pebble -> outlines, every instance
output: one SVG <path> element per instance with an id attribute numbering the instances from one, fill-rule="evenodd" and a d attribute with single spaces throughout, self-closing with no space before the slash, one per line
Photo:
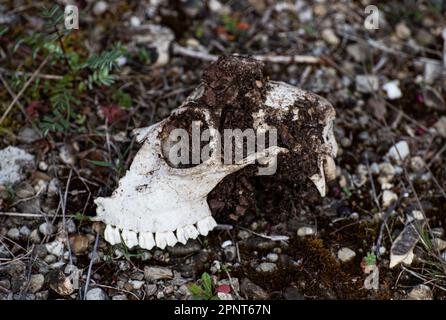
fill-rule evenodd
<path id="1" fill-rule="evenodd" d="M 240 230 L 237 235 L 239 239 L 244 240 L 248 239 L 251 235 L 251 233 L 245 230 Z M 446 120 L 446 117 L 445 118 Z"/>
<path id="2" fill-rule="evenodd" d="M 112 300 L 119 300 L 123 301 L 124 300 L 128 300 L 127 296 L 124 294 L 119 294 L 114 296 L 113 295 Z"/>
<path id="3" fill-rule="evenodd" d="M 65 276 L 63 272 L 59 270 L 55 271 L 52 271 L 50 275 L 49 284 L 50 288 L 60 295 L 65 296 L 72 294 L 74 292 L 74 288 L 69 278 Z"/>
<path id="4" fill-rule="evenodd" d="M 56 262 L 57 261 L 57 257 L 51 254 L 47 255 L 44 259 L 44 260 L 48 265 L 50 265 Z"/>
<path id="5" fill-rule="evenodd" d="M 31 233 L 31 230 L 26 226 L 22 226 L 19 231 L 21 235 L 25 237 L 29 237 Z"/>
<path id="6" fill-rule="evenodd" d="M 105 293 L 103 289 L 99 288 L 93 288 L 88 291 L 86 295 L 86 300 L 107 300 L 108 298 L 107 294 Z"/>
<path id="7" fill-rule="evenodd" d="M 144 271 L 144 278 L 147 280 L 152 281 L 169 279 L 173 279 L 173 273 L 171 269 L 166 267 L 145 266 Z"/>
<path id="8" fill-rule="evenodd" d="M 38 140 L 39 140 L 39 134 L 33 128 L 25 127 L 21 129 L 20 129 L 17 136 L 18 140 L 23 143 L 27 144 L 31 144 Z"/>
<path id="9" fill-rule="evenodd" d="M 438 91 L 431 87 L 427 86 L 425 86 L 423 90 L 423 99 L 424 103 L 426 106 L 435 110 L 441 111 L 445 111 L 446 107 L 445 102 L 442 96 Z"/>
<path id="10" fill-rule="evenodd" d="M 0 151 L 0 163 L 2 164 L 0 167 L 0 185 L 14 184 L 18 182 L 22 179 L 22 168 L 27 165 L 34 165 L 34 156 L 16 147 L 10 146 Z"/>
<path id="11" fill-rule="evenodd" d="M 71 237 L 70 238 L 71 248 L 73 253 L 76 255 L 83 253 L 88 249 L 89 245 L 89 239 L 87 236 L 78 234 L 80 235 L 75 235 Z"/>
<path id="12" fill-rule="evenodd" d="M 146 292 L 147 296 L 153 296 L 157 291 L 157 285 L 155 284 L 147 284 L 146 287 Z"/>
<path id="13" fill-rule="evenodd" d="M 355 44 L 357 43 L 348 45 L 346 49 L 349 55 L 353 57 L 353 59 L 357 62 L 362 62 L 366 60 L 367 56 L 367 52 L 364 47 L 359 44 Z"/>
<path id="14" fill-rule="evenodd" d="M 289 287 L 285 289 L 283 293 L 283 296 L 285 300 L 304 300 L 304 297 L 297 288 L 293 287 Z"/>
<path id="15" fill-rule="evenodd" d="M 446 241 L 443 240 L 439 238 L 434 238 L 432 241 L 433 246 L 435 250 L 442 251 L 446 249 Z"/>
<path id="16" fill-rule="evenodd" d="M 365 93 L 369 93 L 377 91 L 379 88 L 379 80 L 376 76 L 370 75 L 357 75 L 355 78 L 356 88 L 358 92 Z"/>
<path id="17" fill-rule="evenodd" d="M 32 243 L 36 244 L 41 242 L 41 238 L 37 229 L 36 229 L 32 231 L 29 237 L 29 239 Z"/>
<path id="18" fill-rule="evenodd" d="M 415 172 L 421 172 L 425 167 L 425 163 L 423 158 L 419 156 L 415 156 L 410 159 L 410 168 Z"/>
<path id="19" fill-rule="evenodd" d="M 45 236 L 49 236 L 53 234 L 55 230 L 53 229 L 55 229 L 53 225 L 49 223 L 45 222 L 40 225 L 39 228 L 40 233 L 44 235 Z"/>
<path id="20" fill-rule="evenodd" d="M 54 178 L 49 182 L 47 191 L 48 195 L 49 196 L 53 196 L 58 195 L 59 187 L 59 183 L 58 179 Z"/>
<path id="21" fill-rule="evenodd" d="M 402 93 L 399 87 L 399 80 L 394 80 L 389 82 L 388 82 L 383 85 L 382 88 L 386 93 L 388 98 L 391 100 L 395 100 L 400 98 L 402 97 Z"/>
<path id="22" fill-rule="evenodd" d="M 232 245 L 233 244 L 231 240 L 228 240 L 224 241 L 221 245 L 222 248 L 225 248 Z"/>
<path id="23" fill-rule="evenodd" d="M 142 287 L 145 283 L 145 281 L 135 280 L 130 280 L 129 282 L 132 287 L 134 290 L 138 290 L 142 288 Z"/>
<path id="24" fill-rule="evenodd" d="M 10 239 L 15 241 L 20 239 L 20 232 L 17 228 L 14 228 L 10 229 L 7 233 L 7 237 L 10 238 Z"/>
<path id="25" fill-rule="evenodd" d="M 430 287 L 426 286 L 427 285 L 420 284 L 412 289 L 408 295 L 407 299 L 410 300 L 431 300 L 433 299 L 433 295 Z"/>
<path id="26" fill-rule="evenodd" d="M 141 25 L 141 21 L 139 17 L 135 16 L 132 16 L 130 20 L 130 25 L 133 27 L 139 27 Z"/>
<path id="27" fill-rule="evenodd" d="M 322 31 L 321 36 L 323 40 L 327 42 L 329 44 L 334 46 L 338 46 L 340 42 L 340 40 L 336 34 L 333 29 L 327 28 L 323 30 Z"/>
<path id="28" fill-rule="evenodd" d="M 35 275 L 31 275 L 30 279 L 29 288 L 30 292 L 34 294 L 42 289 L 45 279 L 43 275 L 41 274 L 33 274 Z"/>
<path id="29" fill-rule="evenodd" d="M 270 262 L 274 262 L 273 263 L 278 261 L 279 257 L 278 254 L 274 253 L 269 253 L 266 258 L 268 258 L 266 259 Z"/>
<path id="30" fill-rule="evenodd" d="M 30 198 L 35 195 L 35 191 L 31 184 L 30 184 L 27 182 L 23 182 L 19 184 L 18 184 L 16 188 L 15 189 L 15 193 L 18 198 L 23 199 Z"/>
<path id="31" fill-rule="evenodd" d="M 232 246 L 225 247 L 223 250 L 225 257 L 227 261 L 231 262 L 235 260 L 237 256 L 237 252 L 236 247 L 231 245 Z"/>
<path id="32" fill-rule="evenodd" d="M 405 23 L 403 20 L 402 22 L 398 23 L 396 27 L 396 33 L 397 37 L 403 40 L 405 40 L 411 37 L 411 31 Z"/>
<path id="33" fill-rule="evenodd" d="M 386 156 L 391 159 L 396 160 L 394 161 L 400 162 L 400 160 L 404 160 L 410 153 L 410 151 L 409 146 L 407 142 L 403 140 L 398 142 L 390 148 Z"/>
<path id="34" fill-rule="evenodd" d="M 398 198 L 397 194 L 390 190 L 385 190 L 383 191 L 382 200 L 382 204 L 383 208 L 388 208 L 393 202 L 398 200 Z"/>
<path id="35" fill-rule="evenodd" d="M 247 278 L 243 278 L 241 282 L 240 289 L 242 294 L 246 296 L 250 299 L 259 300 L 263 300 L 268 299 L 268 294 L 264 289 L 257 285 Z"/>
<path id="36" fill-rule="evenodd" d="M 74 165 L 75 163 L 75 159 L 68 146 L 66 145 L 65 145 L 60 148 L 59 156 L 63 163 L 67 164 L 68 165 Z"/>
<path id="37" fill-rule="evenodd" d="M 312 227 L 306 226 L 302 227 L 300 227 L 297 232 L 297 234 L 299 237 L 312 236 L 316 234 L 316 229 Z"/>
<path id="38" fill-rule="evenodd" d="M 434 128 L 437 130 L 438 134 L 444 138 L 446 138 L 446 116 L 442 116 L 434 125 Z"/>
<path id="39" fill-rule="evenodd" d="M 45 246 L 48 252 L 53 255 L 57 257 L 61 257 L 63 255 L 64 251 L 64 244 L 61 242 L 57 240 L 54 241 L 49 243 L 48 242 Z"/>
<path id="40" fill-rule="evenodd" d="M 337 256 L 340 261 L 345 263 L 351 261 L 356 255 L 355 251 L 352 250 L 352 249 L 345 247 L 343 247 L 338 251 Z"/>
<path id="41" fill-rule="evenodd" d="M 277 268 L 276 264 L 269 262 L 262 262 L 264 263 L 260 263 L 256 268 L 256 271 L 259 272 L 271 272 L 276 270 Z"/>
<path id="42" fill-rule="evenodd" d="M 49 291 L 47 290 L 38 292 L 35 294 L 36 300 L 48 300 L 49 295 Z"/>
<path id="43" fill-rule="evenodd" d="M 435 84 L 438 79 L 442 76 L 442 72 L 443 68 L 442 64 L 440 60 L 431 59 L 423 58 L 424 59 L 420 59 L 424 64 L 424 75 L 423 73 L 424 80 L 427 84 L 431 85 Z"/>
<path id="44" fill-rule="evenodd" d="M 93 13 L 97 16 L 101 15 L 107 11 L 108 7 L 108 5 L 106 1 L 100 1 L 96 2 L 93 8 Z"/>
<path id="45" fill-rule="evenodd" d="M 49 166 L 48 165 L 46 162 L 42 161 L 40 161 L 38 165 L 39 170 L 43 171 L 47 171 Z"/>

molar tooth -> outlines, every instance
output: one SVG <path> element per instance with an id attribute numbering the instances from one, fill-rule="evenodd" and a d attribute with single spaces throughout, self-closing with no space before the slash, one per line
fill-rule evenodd
<path id="1" fill-rule="evenodd" d="M 190 225 L 185 225 L 187 226 L 183 227 L 186 237 L 190 239 L 195 239 L 200 235 L 195 227 L 196 226 Z"/>
<path id="2" fill-rule="evenodd" d="M 197 226 L 198 230 L 202 235 L 206 236 L 209 232 L 211 230 L 216 226 L 216 224 L 215 220 L 211 217 L 207 217 L 207 218 L 201 220 L 197 222 Z"/>
<path id="3" fill-rule="evenodd" d="M 166 236 L 164 232 L 157 232 L 155 235 L 156 246 L 160 248 L 160 249 L 164 249 L 166 247 L 167 243 L 167 241 Z"/>
<path id="4" fill-rule="evenodd" d="M 144 249 L 150 250 L 151 249 L 156 245 L 155 242 L 153 234 L 149 232 L 145 233 L 142 233 L 142 231 L 139 235 L 139 246 Z"/>
<path id="5" fill-rule="evenodd" d="M 187 242 L 187 235 L 183 227 L 179 227 L 176 232 L 176 235 L 179 243 L 186 244 Z"/>
<path id="6" fill-rule="evenodd" d="M 168 246 L 174 246 L 178 241 L 175 235 L 172 231 L 167 231 L 169 232 L 165 232 L 166 236 L 166 241 Z"/>
<path id="7" fill-rule="evenodd" d="M 120 236 L 119 229 L 114 227 L 110 225 L 107 225 L 104 231 L 104 237 L 106 241 L 113 245 L 117 244 L 121 242 L 121 238 Z"/>
<path id="8" fill-rule="evenodd" d="M 125 230 L 124 228 L 121 233 L 123 239 L 127 247 L 130 249 L 137 245 L 138 245 L 138 237 L 136 232 L 129 230 Z"/>
<path id="9" fill-rule="evenodd" d="M 328 156 L 325 156 L 324 168 L 325 176 L 327 180 L 327 181 L 331 181 L 335 179 L 336 177 L 336 165 L 334 160 L 333 157 L 326 155 Z"/>

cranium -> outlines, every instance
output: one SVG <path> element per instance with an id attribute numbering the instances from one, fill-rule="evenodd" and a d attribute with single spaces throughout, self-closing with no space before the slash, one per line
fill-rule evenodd
<path id="1" fill-rule="evenodd" d="M 207 196 L 225 177 L 255 162 L 265 165 L 269 165 L 275 162 L 279 153 L 289 153 L 298 154 L 307 148 L 304 144 L 312 145 L 310 155 L 318 166 L 315 172 L 309 172 L 307 177 L 312 180 L 323 197 L 325 193 L 325 181 L 334 177 L 335 168 L 334 159 L 338 150 L 333 134 L 334 109 L 325 99 L 281 82 L 268 81 L 261 72 L 262 64 L 254 59 L 237 57 L 225 57 L 212 64 L 205 73 L 203 83 L 187 98 L 185 102 L 166 119 L 149 127 L 135 130 L 136 140 L 143 145 L 136 155 L 130 168 L 120 181 L 118 187 L 109 198 L 96 198 L 98 219 L 106 224 L 104 238 L 113 245 L 123 241 L 130 248 L 138 245 L 142 248 L 150 249 L 155 246 L 162 248 L 174 245 L 178 242 L 185 244 L 188 239 L 195 239 L 200 234 L 205 236 L 217 225 L 212 215 L 207 202 Z M 303 121 L 300 114 L 305 109 L 307 127 L 303 139 L 280 146 L 271 145 L 264 149 L 247 155 L 240 161 L 230 164 L 223 164 L 218 149 L 219 145 L 216 136 L 223 126 L 232 121 L 228 113 L 235 115 L 239 112 L 248 115 L 249 127 L 259 130 L 268 130 L 276 124 L 286 121 L 293 122 Z M 177 125 L 176 120 L 183 118 L 188 123 L 191 114 L 200 119 L 209 129 L 211 137 L 209 144 L 210 156 L 199 164 L 191 167 L 180 167 L 170 164 L 166 155 L 170 146 L 167 136 Z"/>

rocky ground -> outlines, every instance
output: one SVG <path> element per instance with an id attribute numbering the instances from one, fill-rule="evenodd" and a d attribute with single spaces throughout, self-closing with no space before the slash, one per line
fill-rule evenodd
<path id="1" fill-rule="evenodd" d="M 369 30 L 364 27 L 366 1 L 216 1 L 77 1 L 80 11 L 80 27 L 62 39 L 63 52 L 54 48 L 59 42 L 50 42 L 39 50 L 25 37 L 45 30 L 45 18 L 38 14 L 44 1 L 13 0 L 0 3 L 0 299 L 184 299 L 217 297 L 226 299 L 446 299 L 446 169 L 445 40 L 446 5 L 441 1 L 379 1 L 379 30 Z M 163 250 L 129 250 L 123 245 L 111 246 L 102 239 L 103 225 L 89 220 L 95 213 L 94 198 L 111 194 L 139 148 L 130 131 L 163 120 L 200 82 L 202 72 L 217 56 L 232 53 L 255 55 L 265 60 L 269 79 L 284 81 L 327 98 L 336 109 L 335 135 L 339 145 L 336 180 L 329 185 L 327 197 L 306 202 L 289 212 L 286 220 L 277 221 L 258 208 L 237 204 L 245 219 L 235 219 L 230 215 L 208 236 Z M 78 88 L 86 72 L 81 66 L 75 74 L 77 60 L 111 48 L 119 42 L 123 48 L 117 59 L 119 67 L 113 69 L 113 82 L 90 80 L 91 87 Z M 213 284 L 210 292 L 200 289 L 209 281 Z M 47 51 L 52 51 L 52 59 L 44 59 Z M 62 6 L 70 1 L 57 1 Z"/>

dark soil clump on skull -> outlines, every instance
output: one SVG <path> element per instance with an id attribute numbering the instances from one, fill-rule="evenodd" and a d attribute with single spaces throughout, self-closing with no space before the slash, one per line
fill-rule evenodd
<path id="1" fill-rule="evenodd" d="M 265 121 L 268 126 L 277 129 L 278 140 L 276 145 L 289 149 L 288 153 L 279 154 L 276 173 L 271 176 L 256 176 L 258 165 L 252 165 L 225 178 L 208 196 L 208 201 L 214 216 L 221 222 L 240 222 L 248 223 L 259 214 L 265 214 L 271 222 L 285 221 L 300 212 L 301 199 L 305 199 L 306 204 L 319 200 L 318 191 L 308 177 L 318 172 L 317 156 L 316 152 L 322 143 L 322 132 L 324 109 L 317 109 L 317 100 L 304 98 L 278 118 L 276 109 L 268 108 L 272 112 L 265 117 Z M 200 101 L 216 114 L 216 122 L 222 137 L 225 129 L 255 129 L 253 114 L 265 106 L 266 93 L 271 90 L 262 62 L 246 57 L 229 56 L 222 58 L 210 65 L 203 75 L 204 93 Z M 292 109 L 299 109 L 299 117 L 294 121 Z M 246 138 L 243 142 L 244 156 L 246 155 Z"/>

